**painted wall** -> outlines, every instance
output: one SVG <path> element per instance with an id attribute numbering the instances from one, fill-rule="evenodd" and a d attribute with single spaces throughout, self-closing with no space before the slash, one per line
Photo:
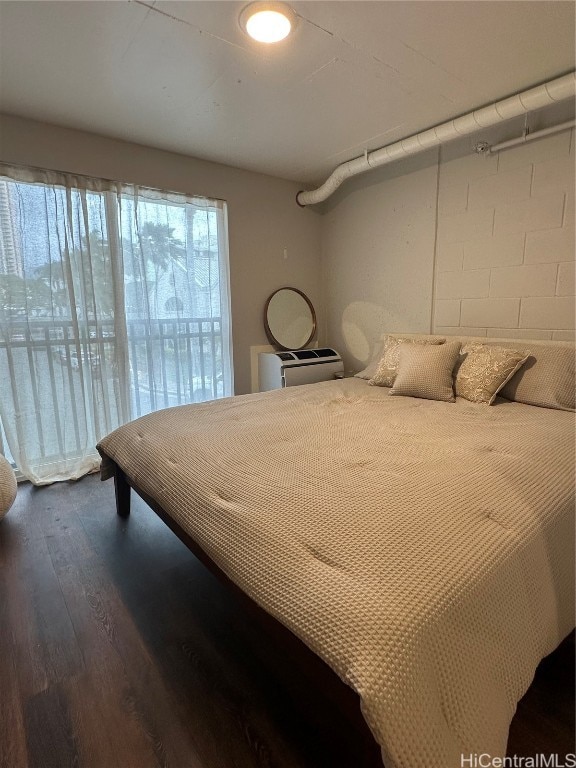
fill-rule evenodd
<path id="1" fill-rule="evenodd" d="M 515 121 L 410 159 L 385 166 L 348 181 L 323 205 L 322 270 L 327 342 L 341 351 L 349 368 L 358 369 L 366 363 L 377 340 L 386 331 L 426 332 L 557 339 L 574 338 L 574 181 L 575 145 L 572 130 L 491 156 L 474 154 L 473 145 L 481 140 L 493 143 L 521 135 L 524 122 Z M 574 106 L 566 103 L 532 118 L 532 130 L 573 118 Z"/>
<path id="2" fill-rule="evenodd" d="M 437 173 L 436 154 L 435 150 L 402 163 L 381 168 L 346 182 L 335 195 L 323 204 L 322 266 L 326 328 L 324 334 L 326 341 L 343 355 L 347 368 L 358 369 L 366 363 L 376 342 L 384 331 L 428 332 L 431 323 L 434 240 L 435 232 Z"/>
<path id="3" fill-rule="evenodd" d="M 284 284 L 301 289 L 309 296 L 322 320 L 320 281 L 320 237 L 321 217 L 318 211 L 297 207 L 295 196 L 301 185 L 268 176 L 82 132 L 8 116 L 0 116 L 0 161 L 72 172 L 223 199 L 228 203 L 230 266 L 235 392 L 239 394 L 251 392 L 251 362 L 250 347 L 267 343 L 262 320 L 264 304 L 270 293 Z"/>

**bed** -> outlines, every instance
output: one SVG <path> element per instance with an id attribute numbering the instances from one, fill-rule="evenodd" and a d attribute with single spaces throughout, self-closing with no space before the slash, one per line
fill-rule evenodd
<path id="1" fill-rule="evenodd" d="M 130 487 L 135 488 L 192 548 L 318 655 L 360 698 L 362 713 L 381 749 L 385 768 L 456 768 L 465 754 L 505 755 L 509 725 L 518 702 L 530 684 L 539 661 L 555 649 L 574 627 L 574 416 L 572 412 L 501 399 L 489 407 L 457 398 L 455 403 L 389 396 L 387 388 L 370 386 L 363 379 L 345 379 L 163 410 L 129 423 L 100 441 L 103 480 L 115 476 L 118 512 L 127 515 Z"/>

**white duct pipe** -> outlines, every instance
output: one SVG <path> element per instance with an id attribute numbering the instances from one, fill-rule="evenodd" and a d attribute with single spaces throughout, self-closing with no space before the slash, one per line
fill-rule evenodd
<path id="1" fill-rule="evenodd" d="M 500 151 L 533 141 L 551 135 L 568 130 L 576 126 L 576 120 L 572 120 L 531 133 L 526 133 L 520 137 L 499 143 L 488 148 L 490 154 L 496 153 Z"/>
<path id="2" fill-rule="evenodd" d="M 315 190 L 301 191 L 296 195 L 296 201 L 302 207 L 324 201 L 348 178 L 359 174 L 401 158 L 411 156 L 419 152 L 503 122 L 527 113 L 576 96 L 576 72 L 566 75 L 482 108 L 391 144 L 339 165 L 321 186 Z"/>

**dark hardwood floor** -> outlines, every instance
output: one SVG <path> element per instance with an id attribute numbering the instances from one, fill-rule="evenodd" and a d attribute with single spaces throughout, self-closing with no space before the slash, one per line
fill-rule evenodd
<path id="1" fill-rule="evenodd" d="M 380 765 L 378 749 L 359 715 L 356 699 L 297 641 L 275 631 L 259 612 L 219 583 L 134 493 L 132 516 L 126 521 L 115 516 L 113 484 L 95 476 L 39 489 L 21 485 L 15 506 L 0 524 L 0 767 L 5 768 L 153 768 L 367 768 Z M 511 729 L 509 755 L 574 751 L 574 635 L 539 667 L 535 682 L 521 703 Z"/>

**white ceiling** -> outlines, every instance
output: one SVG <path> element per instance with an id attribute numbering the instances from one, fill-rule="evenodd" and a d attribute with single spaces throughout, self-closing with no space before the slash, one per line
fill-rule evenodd
<path id="1" fill-rule="evenodd" d="M 291 3 L 300 18 L 294 35 L 273 47 L 251 42 L 238 27 L 238 15 L 245 3 L 213 0 L 180 2 L 166 0 L 35 2 L 1 0 L 0 5 L 0 111 L 110 136 L 309 183 L 323 180 L 337 164 L 468 111 L 574 69 L 574 2 L 490 1 L 306 1 Z"/>

